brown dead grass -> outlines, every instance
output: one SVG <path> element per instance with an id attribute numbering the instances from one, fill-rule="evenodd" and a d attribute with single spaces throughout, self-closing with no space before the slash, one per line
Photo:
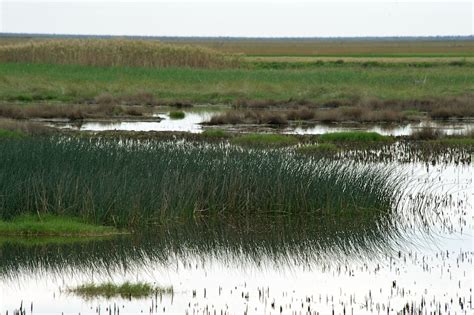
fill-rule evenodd
<path id="1" fill-rule="evenodd" d="M 265 109 L 278 110 L 284 114 L 288 120 L 314 120 L 330 122 L 347 121 L 346 120 L 368 122 L 377 121 L 394 122 L 415 119 L 417 118 L 403 112 L 408 111 L 415 111 L 428 116 L 433 119 L 445 119 L 474 117 L 474 95 L 469 94 L 461 96 L 453 97 L 425 99 L 390 100 L 383 100 L 371 98 L 366 99 L 342 100 L 333 100 L 322 103 L 313 102 L 305 100 L 245 100 L 241 99 L 233 103 L 233 109 L 244 109 L 261 110 Z"/>
<path id="2" fill-rule="evenodd" d="M 284 113 L 273 111 L 260 111 L 246 110 L 242 111 L 236 110 L 232 110 L 223 113 L 212 117 L 208 124 L 212 125 L 235 124 L 263 124 L 280 125 L 284 125 L 288 124 L 288 120 Z"/>

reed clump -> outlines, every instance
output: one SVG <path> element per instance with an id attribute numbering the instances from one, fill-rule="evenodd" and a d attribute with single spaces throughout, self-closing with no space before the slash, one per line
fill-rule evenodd
<path id="1" fill-rule="evenodd" d="M 0 48 L 0 62 L 29 63 L 56 64 L 70 64 L 107 67 L 112 66 L 163 68 L 168 67 L 213 68 L 225 68 L 238 67 L 240 63 L 239 56 L 221 53 L 207 48 L 192 46 L 178 46 L 157 41 L 88 39 L 69 39 L 65 40 L 56 40 L 34 41 L 2 46 Z"/>
<path id="2" fill-rule="evenodd" d="M 185 117 L 185 112 L 181 111 L 172 111 L 169 113 L 169 117 L 172 119 L 184 119 Z"/>
<path id="3" fill-rule="evenodd" d="M 207 124 L 212 125 L 237 124 L 257 124 L 280 125 L 288 125 L 288 120 L 285 113 L 277 111 L 264 111 L 242 110 L 244 111 L 236 110 L 231 110 L 211 117 L 211 118 Z"/>
<path id="4" fill-rule="evenodd" d="M 163 294 L 173 294 L 173 287 L 158 287 L 148 283 L 139 282 L 135 283 L 126 282 L 121 285 L 109 282 L 101 284 L 89 283 L 68 289 L 69 294 L 70 292 L 85 298 L 92 298 L 103 297 L 110 298 L 119 296 L 123 298 L 144 298 L 156 293 Z"/>
<path id="5" fill-rule="evenodd" d="M 77 217 L 87 222 L 131 228 L 145 224 L 165 224 L 172 221 L 199 218 L 216 218 L 222 221 L 226 218 L 247 219 L 257 215 L 286 215 L 321 212 L 327 213 L 354 214 L 367 211 L 390 211 L 396 201 L 398 182 L 390 168 L 365 167 L 342 162 L 323 160 L 295 154 L 293 150 L 271 149 L 254 149 L 226 144 L 202 144 L 187 142 L 93 138 L 45 137 L 18 139 L 3 139 L 0 148 L 0 218 L 7 220 L 26 213 L 50 214 Z"/>

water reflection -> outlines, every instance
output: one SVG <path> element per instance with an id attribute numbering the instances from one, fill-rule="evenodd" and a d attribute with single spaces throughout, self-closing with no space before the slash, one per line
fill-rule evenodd
<path id="1" fill-rule="evenodd" d="M 50 124 L 50 126 L 57 126 L 61 128 L 72 129 L 82 131 L 111 131 L 115 130 L 122 131 L 167 131 L 186 132 L 197 133 L 202 132 L 202 126 L 199 124 L 208 120 L 216 112 L 185 112 L 185 117 L 182 119 L 171 119 L 168 114 L 162 113 L 154 116 L 163 119 L 159 121 L 120 121 L 98 122 L 87 122 L 80 124 L 74 124 L 70 123 L 62 124 Z"/>
<path id="2" fill-rule="evenodd" d="M 350 131 L 359 131 L 376 132 L 383 135 L 400 136 L 408 136 L 421 129 L 426 127 L 435 129 L 446 135 L 465 135 L 474 130 L 474 123 L 446 122 L 418 122 L 420 123 L 397 124 L 322 124 L 318 124 L 313 126 L 309 125 L 305 127 L 287 128 L 284 133 L 293 134 L 322 134 L 331 132 Z"/>
<path id="3" fill-rule="evenodd" d="M 278 216 L 228 221 L 224 224 L 198 220 L 167 227 L 155 227 L 151 233 L 98 241 L 64 244 L 20 244 L 15 241 L 0 241 L 0 313 L 19 307 L 21 300 L 27 305 L 34 301 L 35 313 L 68 313 L 97 314 L 98 306 L 103 311 L 116 303 L 121 306 L 121 314 L 146 312 L 189 313 L 197 312 L 268 313 L 313 312 L 343 314 L 414 313 L 425 312 L 469 314 L 473 309 L 472 290 L 474 250 L 472 240 L 474 229 L 472 218 L 473 184 L 473 168 L 469 165 L 426 165 L 422 163 L 400 168 L 406 178 L 405 194 L 396 211 L 367 216 L 360 213 L 353 213 L 349 216 L 326 216 L 296 217 Z M 85 301 L 64 293 L 64 287 L 91 281 L 110 281 L 120 282 L 125 280 L 154 282 L 161 285 L 173 285 L 176 293 L 171 298 L 166 296 L 130 302 L 122 299 Z"/>
<path id="4" fill-rule="evenodd" d="M 9 239 L 0 240 L 0 275 L 5 278 L 14 278 L 24 273 L 41 275 L 46 272 L 55 274 L 84 272 L 88 270 L 118 272 L 139 268 L 149 268 L 158 264 L 164 266 L 175 265 L 179 262 L 191 261 L 198 256 L 203 262 L 216 259 L 224 265 L 258 268 L 263 260 L 272 261 L 273 268 L 283 268 L 294 265 L 305 265 L 309 267 L 314 264 L 323 261 L 330 264 L 335 264 L 350 257 L 357 260 L 389 254 L 392 250 L 393 244 L 399 242 L 401 236 L 392 214 L 382 212 L 372 213 L 353 211 L 352 213 L 336 215 L 286 216 L 238 219 L 223 222 L 195 221 L 168 226 L 151 227 L 148 233 L 103 240 L 68 243 L 30 244 Z"/>
<path id="5" fill-rule="evenodd" d="M 219 126 L 219 128 L 237 132 L 280 132 L 290 134 L 320 134 L 343 131 L 366 131 L 377 132 L 383 135 L 402 136 L 410 135 L 422 128 L 427 127 L 435 129 L 446 135 L 464 135 L 470 133 L 474 128 L 474 122 L 443 122 L 425 122 L 402 124 L 361 124 L 341 123 L 329 124 L 315 123 L 310 123 L 302 125 L 291 125 L 285 128 L 276 128 L 271 126 L 261 125 L 229 125 Z M 160 121 L 141 120 L 125 121 L 88 121 L 80 123 L 48 122 L 48 126 L 84 131 L 169 131 L 199 133 L 204 130 L 202 123 L 208 121 L 222 109 L 218 108 L 214 110 L 184 111 L 186 116 L 182 119 L 171 119 L 167 113 L 156 113 L 154 116 L 161 119 Z"/>

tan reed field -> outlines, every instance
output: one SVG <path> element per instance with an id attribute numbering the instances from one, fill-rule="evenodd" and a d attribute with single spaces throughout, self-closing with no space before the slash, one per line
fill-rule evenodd
<path id="1" fill-rule="evenodd" d="M 109 40 L 87 39 L 66 39 L 64 40 L 49 40 L 22 42 L 16 44 L 0 46 L 0 62 L 56 64 L 70 64 L 96 66 L 149 67 L 153 68 L 176 67 L 203 68 L 222 68 L 235 67 L 240 64 L 239 56 L 218 52 L 208 48 L 175 45 L 162 43 L 158 41 L 126 40 L 113 39 Z"/>

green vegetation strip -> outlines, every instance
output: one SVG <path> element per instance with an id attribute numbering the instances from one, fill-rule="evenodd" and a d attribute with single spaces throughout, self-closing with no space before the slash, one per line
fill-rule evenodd
<path id="1" fill-rule="evenodd" d="M 338 147 L 334 144 L 330 143 L 318 143 L 320 144 L 315 144 L 305 145 L 301 146 L 296 149 L 297 152 L 302 153 L 308 154 L 315 153 L 323 153 L 327 152 L 328 153 L 332 153 L 338 151 Z"/>
<path id="2" fill-rule="evenodd" d="M 350 132 L 338 132 L 322 134 L 320 137 L 320 141 L 327 141 L 331 142 L 344 141 L 351 142 L 349 141 L 359 142 L 363 142 L 386 141 L 390 141 L 395 139 L 390 136 L 383 136 L 378 133 L 374 132 Z"/>
<path id="3" fill-rule="evenodd" d="M 19 138 L 24 137 L 27 135 L 20 131 L 10 130 L 0 129 L 0 139 L 3 138 Z"/>
<path id="4" fill-rule="evenodd" d="M 146 283 L 139 282 L 135 283 L 126 282 L 120 285 L 118 285 L 110 282 L 99 285 L 92 283 L 79 286 L 68 290 L 68 292 L 87 298 L 92 298 L 103 297 L 110 298 L 119 296 L 123 298 L 145 298 L 157 293 L 160 294 L 173 294 L 173 287 L 159 287 Z"/>
<path id="5" fill-rule="evenodd" d="M 474 72 L 471 67 L 440 66 L 428 68 L 397 66 L 387 68 L 345 64 L 341 65 L 327 64 L 314 69 L 209 69 L 167 68 L 161 69 L 117 67 L 99 67 L 72 65 L 15 64 L 4 63 L 0 65 L 0 100 L 7 101 L 29 102 L 42 100 L 51 102 L 56 101 L 71 103 L 83 102 L 94 98 L 104 93 L 117 97 L 127 97 L 142 93 L 149 94 L 161 101 L 185 100 L 192 103 L 215 104 L 227 103 L 241 99 L 246 100 L 281 100 L 298 99 L 324 103 L 336 100 L 350 102 L 355 100 L 374 99 L 386 100 L 395 99 L 401 100 L 426 99 L 466 95 L 471 93 L 474 82 Z"/>
<path id="6" fill-rule="evenodd" d="M 206 129 L 200 134 L 203 136 L 213 138 L 224 138 L 229 137 L 229 133 L 222 129 Z"/>
<path id="7" fill-rule="evenodd" d="M 0 235 L 5 236 L 13 236 L 11 235 L 25 236 L 106 236 L 118 234 L 121 232 L 112 227 L 92 225 L 82 222 L 78 219 L 70 217 L 63 217 L 48 215 L 39 216 L 31 215 L 22 215 L 7 221 L 4 220 L 0 221 Z"/>

